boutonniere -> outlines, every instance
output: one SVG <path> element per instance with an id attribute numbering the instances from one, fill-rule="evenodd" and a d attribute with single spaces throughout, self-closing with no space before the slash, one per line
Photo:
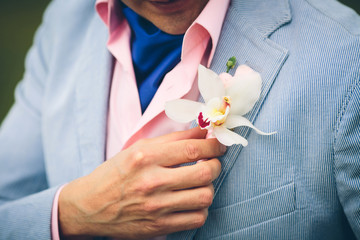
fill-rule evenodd
<path id="1" fill-rule="evenodd" d="M 234 76 L 228 74 L 229 70 L 235 66 L 236 60 L 233 56 L 227 63 L 227 72 L 219 75 L 203 66 L 199 64 L 198 73 L 198 84 L 200 93 L 204 100 L 204 103 L 183 99 L 179 99 L 167 102 L 165 105 L 165 111 L 168 117 L 178 122 L 186 123 L 196 119 L 199 126 L 203 129 L 208 129 L 210 134 L 218 139 L 218 141 L 227 146 L 235 144 L 241 144 L 247 147 L 248 141 L 244 138 L 231 130 L 237 127 L 244 126 L 249 127 L 255 130 L 258 134 L 265 135 L 270 135 L 275 133 L 266 133 L 259 130 L 247 119 L 243 116 L 251 110 L 260 96 L 262 80 L 260 74 L 256 72 L 246 65 L 242 65 L 237 68 Z"/>

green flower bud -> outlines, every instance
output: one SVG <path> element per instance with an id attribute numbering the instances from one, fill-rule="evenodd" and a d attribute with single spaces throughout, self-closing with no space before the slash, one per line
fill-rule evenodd
<path id="1" fill-rule="evenodd" d="M 230 70 L 231 68 L 232 70 L 235 66 L 237 61 L 235 56 L 232 57 L 228 60 L 226 64 L 227 68 L 227 72 L 226 70 L 227 74 Z"/>

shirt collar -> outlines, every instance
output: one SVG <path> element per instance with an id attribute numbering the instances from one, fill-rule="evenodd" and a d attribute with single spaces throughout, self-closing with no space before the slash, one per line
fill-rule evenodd
<path id="1" fill-rule="evenodd" d="M 196 34 L 200 38 L 206 37 L 206 34 L 211 40 L 211 50 L 208 61 L 208 65 L 210 64 L 216 48 L 220 35 L 221 30 L 225 17 L 230 1 L 231 0 L 209 0 L 209 1 L 203 10 L 198 17 L 185 33 L 183 45 L 182 58 L 186 55 L 187 52 L 190 52 L 192 45 L 197 44 L 197 42 L 193 40 Z M 118 0 L 96 0 L 96 9 L 99 15 L 103 21 L 109 28 L 110 33 L 115 30 L 120 23 L 123 19 L 122 13 L 118 10 L 120 7 Z M 199 28 L 204 31 L 199 35 Z"/>
<path id="2" fill-rule="evenodd" d="M 208 61 L 208 65 L 210 64 L 216 48 L 220 35 L 223 23 L 229 6 L 230 0 L 209 0 L 209 1 L 199 16 L 189 28 L 185 34 L 185 39 L 187 34 L 195 25 L 199 25 L 207 31 L 210 36 L 212 45 L 211 50 L 210 56 Z"/>

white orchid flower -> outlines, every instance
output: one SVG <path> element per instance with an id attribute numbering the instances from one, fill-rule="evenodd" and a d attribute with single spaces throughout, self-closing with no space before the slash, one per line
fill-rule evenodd
<path id="1" fill-rule="evenodd" d="M 186 123 L 196 119 L 199 126 L 203 129 L 208 129 L 223 145 L 230 146 L 237 143 L 247 147 L 248 142 L 245 138 L 235 133 L 231 129 L 241 126 L 249 127 L 255 130 L 258 134 L 265 135 L 270 135 L 276 133 L 265 133 L 255 128 L 251 122 L 243 116 L 251 110 L 260 96 L 262 80 L 260 74 L 254 71 L 249 67 L 245 65 L 239 66 L 234 76 L 227 73 L 217 74 L 211 70 L 200 65 L 198 71 L 198 79 L 199 91 L 205 102 L 203 103 L 182 99 L 174 100 L 166 103 L 165 107 L 165 111 L 168 117 L 178 122 Z"/>

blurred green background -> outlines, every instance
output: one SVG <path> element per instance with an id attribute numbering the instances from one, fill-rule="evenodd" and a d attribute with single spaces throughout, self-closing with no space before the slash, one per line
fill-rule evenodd
<path id="1" fill-rule="evenodd" d="M 24 59 L 27 51 L 32 43 L 34 32 L 41 21 L 42 14 L 50 0 L 0 0 L 0 122 L 2 121 L 14 101 L 13 93 L 17 82 L 22 78 L 24 70 Z"/>
<path id="2" fill-rule="evenodd" d="M 25 55 L 29 47 L 31 46 L 34 32 L 41 21 L 42 15 L 43 12 L 50 0 L 0 0 L 0 73 L 0 122 L 2 121 L 14 101 L 13 92 L 17 82 L 21 80 L 24 70 L 24 61 Z M 360 0 L 340 0 L 345 4 L 352 7 L 360 14 Z"/>

